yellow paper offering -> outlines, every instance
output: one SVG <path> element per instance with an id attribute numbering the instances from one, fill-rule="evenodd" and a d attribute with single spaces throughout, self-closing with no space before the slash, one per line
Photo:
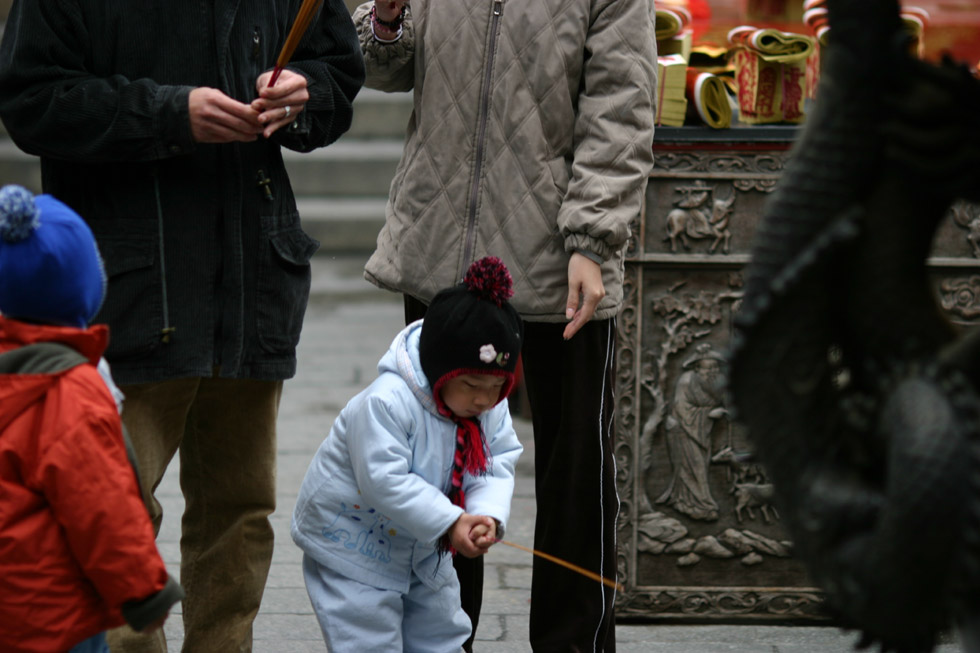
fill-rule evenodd
<path id="1" fill-rule="evenodd" d="M 685 29 L 690 22 L 690 15 L 686 9 L 680 8 L 674 9 L 657 9 L 655 15 L 655 37 L 657 41 L 670 38 L 679 34 Z"/>
<path id="2" fill-rule="evenodd" d="M 656 125 L 680 126 L 684 124 L 687 111 L 687 102 L 685 90 L 686 82 L 687 61 L 683 56 L 674 54 L 658 57 L 658 97 L 655 121 Z"/>
<path id="3" fill-rule="evenodd" d="M 698 70 L 690 67 L 687 71 L 687 85 L 686 90 L 688 105 L 699 120 L 710 127 L 718 129 L 731 127 L 732 118 L 732 107 L 724 80 L 716 75 Z"/>

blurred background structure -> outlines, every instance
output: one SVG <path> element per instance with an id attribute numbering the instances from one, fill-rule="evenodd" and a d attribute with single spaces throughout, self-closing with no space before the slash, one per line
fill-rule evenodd
<path id="1" fill-rule="evenodd" d="M 323 244 L 319 254 L 371 251 L 383 220 L 385 202 L 390 181 L 401 153 L 405 128 L 411 109 L 411 94 L 388 94 L 364 88 L 355 102 L 355 114 L 353 128 L 333 146 L 308 154 L 285 153 L 306 229 Z M 683 4 L 696 8 L 703 5 L 711 15 L 708 19 L 700 18 L 695 10 L 693 27 L 702 41 L 724 45 L 728 29 L 747 22 L 756 26 L 801 31 L 805 28 L 800 23 L 802 0 L 661 0 L 659 5 Z M 980 0 L 916 0 L 902 3 L 922 7 L 930 13 L 930 23 L 926 35 L 926 56 L 935 57 L 947 49 L 957 57 L 974 64 L 980 61 Z M 35 192 L 40 192 L 40 168 L 37 159 L 19 152 L 0 125 L 0 179 L 5 183 L 19 183 Z M 0 26 L 6 20 L 13 0 L 0 0 Z M 360 4 L 357 0 L 344 0 L 351 10 Z"/>

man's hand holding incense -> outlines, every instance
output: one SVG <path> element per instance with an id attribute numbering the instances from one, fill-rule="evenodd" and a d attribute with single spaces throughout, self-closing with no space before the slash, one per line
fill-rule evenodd
<path id="1" fill-rule="evenodd" d="M 309 99 L 306 76 L 283 68 L 274 86 L 269 87 L 269 81 L 274 71 L 268 71 L 259 76 L 256 83 L 258 96 L 251 104 L 251 109 L 257 112 L 259 124 L 263 126 L 262 135 L 267 139 L 277 130 L 292 123 L 304 108 Z"/>

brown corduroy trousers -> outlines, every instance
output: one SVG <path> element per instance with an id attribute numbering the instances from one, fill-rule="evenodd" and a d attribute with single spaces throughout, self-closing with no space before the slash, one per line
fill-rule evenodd
<path id="1" fill-rule="evenodd" d="M 150 497 L 148 508 L 157 534 L 162 521 L 162 508 L 154 494 L 172 458 L 179 452 L 181 490 L 185 501 L 180 540 L 180 581 L 187 595 L 182 605 L 185 653 L 248 652 L 252 650 L 252 622 L 258 611 L 272 558 L 274 534 L 268 517 L 275 510 L 276 456 L 276 423 L 283 382 L 214 378 L 182 379 L 121 387 L 126 396 L 122 417 L 133 441 L 145 497 Z M 162 630 L 145 637 L 125 627 L 110 631 L 108 639 L 113 653 L 166 653 L 167 647 Z"/>

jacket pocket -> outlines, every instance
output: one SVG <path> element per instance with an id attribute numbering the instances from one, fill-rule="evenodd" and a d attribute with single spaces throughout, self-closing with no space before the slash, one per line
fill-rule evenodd
<path id="1" fill-rule="evenodd" d="M 292 226 L 276 227 L 278 219 L 270 217 L 262 217 L 264 243 L 259 257 L 256 305 L 256 329 L 261 347 L 270 353 L 287 353 L 293 351 L 298 342 L 309 294 L 311 282 L 310 259 L 319 247 L 319 242 L 307 235 L 299 226 L 298 216 L 294 214 L 292 218 Z"/>
<path id="2" fill-rule="evenodd" d="M 136 359 L 149 354 L 160 346 L 163 327 L 163 299 L 160 274 L 156 267 L 156 242 L 151 236 L 129 236 L 123 238 L 108 236 L 98 236 L 97 241 L 105 264 L 108 286 L 105 303 L 93 322 L 108 323 L 110 330 L 110 340 L 106 355 L 111 360 Z"/>

